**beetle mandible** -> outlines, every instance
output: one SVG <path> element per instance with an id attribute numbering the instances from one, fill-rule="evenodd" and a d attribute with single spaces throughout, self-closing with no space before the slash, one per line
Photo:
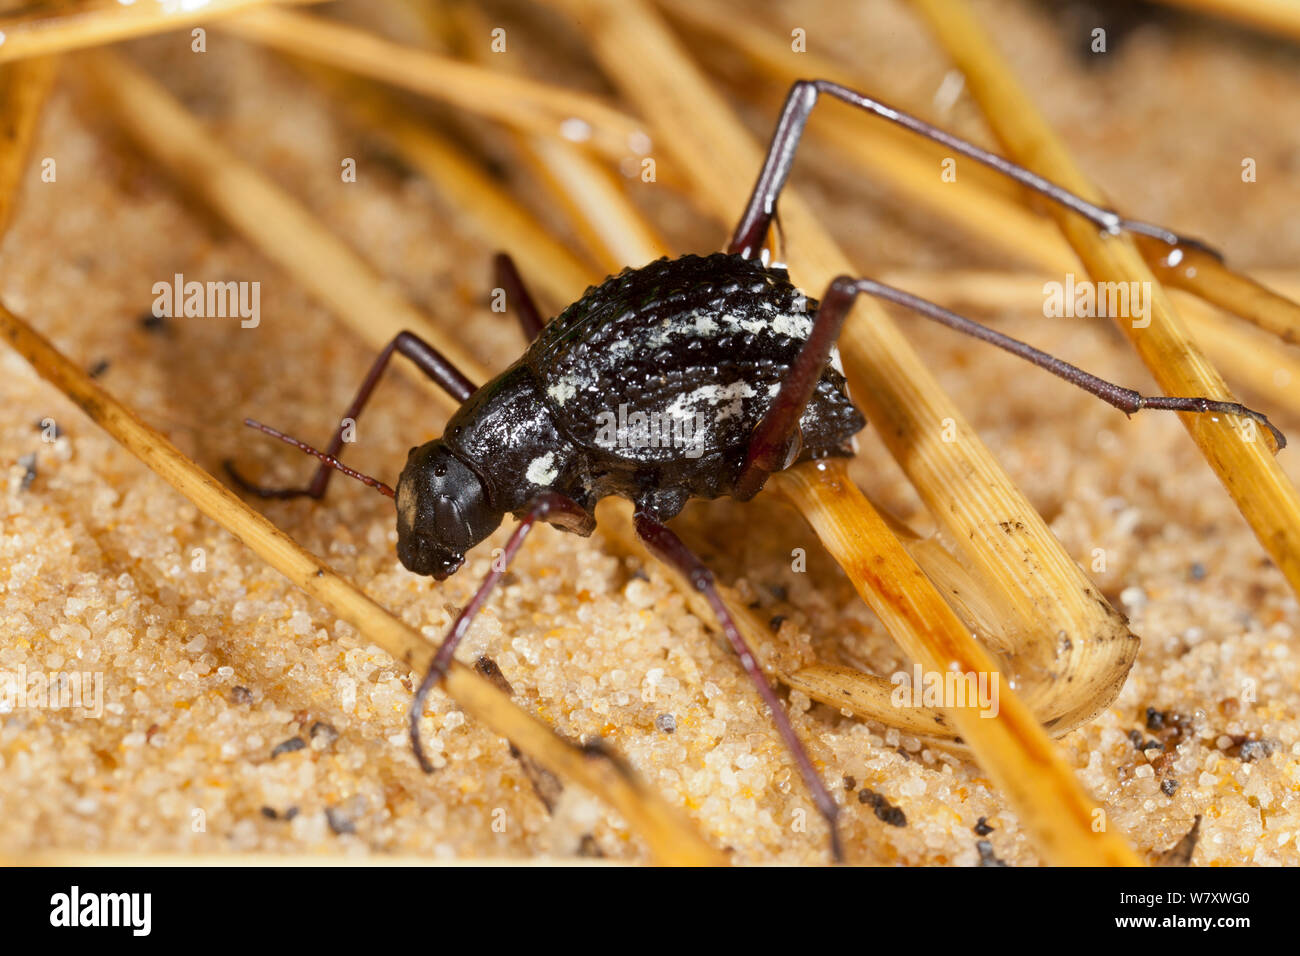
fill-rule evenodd
<path id="1" fill-rule="evenodd" d="M 393 354 L 402 353 L 461 404 L 440 438 L 411 450 L 395 489 L 342 465 L 343 425 L 323 452 L 249 419 L 247 423 L 316 456 L 323 462 L 306 488 L 274 489 L 252 485 L 226 464 L 238 485 L 261 497 L 321 497 L 337 469 L 396 499 L 399 561 L 414 573 L 445 579 L 462 565 L 465 555 L 513 513 L 519 522 L 495 565 L 449 630 L 416 692 L 410 712 L 410 738 L 422 769 L 433 771 L 420 745 L 419 722 L 425 699 L 450 666 L 456 648 L 531 528 L 539 521 L 585 536 L 595 528 L 594 505 L 606 495 L 624 496 L 635 505 L 635 529 L 651 551 L 675 568 L 705 595 L 741 665 L 764 701 L 829 829 L 833 856 L 842 857 L 836 822 L 839 811 L 723 601 L 710 571 L 665 524 L 692 498 L 753 498 L 772 474 L 804 460 L 852 454 L 852 436 L 867 423 L 850 398 L 833 346 L 858 294 L 877 296 L 1019 356 L 1130 414 L 1144 408 L 1248 416 L 1270 429 L 1280 449 L 1286 441 L 1264 415 L 1240 404 L 1204 397 L 1142 396 L 905 291 L 865 278 L 833 279 L 819 302 L 805 298 L 764 250 L 805 124 L 820 95 L 827 95 L 932 139 L 1015 180 L 1113 234 L 1125 231 L 1156 237 L 1174 247 L 1207 247 L 1158 226 L 1120 217 L 1003 158 L 860 93 L 826 80 L 802 80 L 792 86 L 750 199 L 724 253 L 660 260 L 607 279 L 546 324 L 508 255 L 496 256 L 497 275 L 531 343 L 514 365 L 478 388 L 430 345 L 408 331 L 400 334 L 380 353 L 342 419 L 356 420 Z M 626 429 L 609 432 L 607 416 L 622 406 L 674 427 L 681 441 L 629 440 Z"/>

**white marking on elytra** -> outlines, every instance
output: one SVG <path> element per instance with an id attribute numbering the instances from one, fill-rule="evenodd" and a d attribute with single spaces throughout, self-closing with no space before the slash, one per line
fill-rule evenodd
<path id="1" fill-rule="evenodd" d="M 548 486 L 558 476 L 558 469 L 555 465 L 555 452 L 548 452 L 543 455 L 531 461 L 526 471 L 525 477 L 533 484 L 544 487 Z"/>
<path id="2" fill-rule="evenodd" d="M 576 394 L 576 386 L 572 379 L 566 377 L 561 379 L 550 386 L 547 390 L 547 394 L 558 403 L 562 405 Z"/>
<path id="3" fill-rule="evenodd" d="M 727 419 L 741 414 L 744 398 L 755 396 L 755 390 L 749 383 L 738 381 L 730 385 L 722 385 L 712 384 L 701 386 L 688 393 L 679 396 L 667 407 L 666 414 L 676 418 L 692 418 L 696 416 L 696 406 L 706 403 L 714 405 L 714 422 L 721 422 Z"/>

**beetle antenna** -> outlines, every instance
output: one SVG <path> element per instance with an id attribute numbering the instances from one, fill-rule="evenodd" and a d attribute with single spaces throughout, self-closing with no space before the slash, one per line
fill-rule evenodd
<path id="1" fill-rule="evenodd" d="M 253 419 L 245 418 L 244 424 L 293 446 L 315 457 L 328 466 L 376 490 L 390 498 L 395 498 L 395 492 L 390 486 L 374 478 L 357 471 L 345 465 L 336 458 L 301 441 Z"/>

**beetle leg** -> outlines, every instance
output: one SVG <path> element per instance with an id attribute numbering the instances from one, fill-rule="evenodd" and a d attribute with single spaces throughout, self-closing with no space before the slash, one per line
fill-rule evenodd
<path id="1" fill-rule="evenodd" d="M 819 811 L 829 826 L 832 854 L 837 863 L 843 859 L 837 824 L 839 809 L 811 762 L 806 750 L 793 729 L 785 712 L 718 592 L 713 574 L 667 526 L 645 511 L 638 509 L 634 518 L 636 532 L 653 553 L 688 579 L 692 586 L 704 594 L 711 606 L 731 646 L 740 659 L 743 668 L 771 713 L 777 729 L 791 753 Z"/>
<path id="2" fill-rule="evenodd" d="M 343 447 L 345 423 L 349 420 L 355 421 L 373 392 L 394 353 L 402 354 L 413 361 L 418 368 L 459 402 L 464 402 L 475 390 L 475 386 L 432 346 L 413 333 L 403 330 L 381 352 L 374 362 L 341 420 L 339 427 L 323 455 L 335 459 Z M 328 464 L 321 464 L 308 486 L 300 488 L 270 488 L 250 483 L 236 469 L 228 459 L 223 464 L 234 482 L 244 491 L 265 498 L 287 499 L 306 496 L 317 499 L 322 498 L 335 469 Z"/>
<path id="3" fill-rule="evenodd" d="M 983 164 L 1057 203 L 1083 216 L 1113 234 L 1125 231 L 1151 236 L 1169 244 L 1197 248 L 1221 259 L 1220 253 L 1197 240 L 1181 236 L 1158 225 L 1124 218 L 1114 211 L 1094 204 L 1021 166 L 955 136 L 919 119 L 841 85 L 825 80 L 799 80 L 791 87 L 750 200 L 728 246 L 728 252 L 749 258 L 755 256 L 763 246 L 776 211 L 777 201 L 788 177 L 800 139 L 809 116 L 820 94 L 826 94 L 944 145 L 956 152 Z"/>
<path id="4" fill-rule="evenodd" d="M 505 573 L 535 523 L 554 514 L 586 513 L 581 507 L 566 496 L 553 492 L 544 492 L 532 500 L 520 514 L 519 522 L 498 559 L 494 560 L 490 569 L 469 603 L 462 609 L 437 650 L 415 693 L 409 713 L 409 736 L 416 757 L 423 771 L 430 774 L 435 769 L 424 754 L 420 738 L 419 725 L 428 695 L 446 674 L 451 665 L 457 647 L 468 631 L 475 617 L 485 604 L 492 591 Z"/>
<path id="5" fill-rule="evenodd" d="M 505 292 L 507 303 L 513 305 L 525 336 L 529 343 L 536 339 L 544 327 L 545 322 L 513 259 L 508 253 L 500 252 L 494 256 L 494 281 Z"/>
<path id="6" fill-rule="evenodd" d="M 858 294 L 868 294 L 908 308 L 933 321 L 1003 349 L 1079 387 L 1130 415 L 1144 408 L 1211 414 L 1217 413 L 1249 417 L 1269 429 L 1280 449 L 1286 446 L 1285 436 L 1261 413 L 1236 402 L 1202 397 L 1148 396 L 1100 378 L 1058 358 L 919 297 L 876 281 L 842 276 L 832 281 L 820 303 L 811 333 L 766 414 L 753 433 L 745 462 L 735 486 L 734 496 L 744 501 L 758 492 L 769 475 L 785 467 L 783 456 L 843 325 Z"/>

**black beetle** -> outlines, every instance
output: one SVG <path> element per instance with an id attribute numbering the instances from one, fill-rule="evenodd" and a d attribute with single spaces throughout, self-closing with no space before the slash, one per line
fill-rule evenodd
<path id="1" fill-rule="evenodd" d="M 752 499 L 770 475 L 802 460 L 852 454 L 852 436 L 865 425 L 835 364 L 834 343 L 858 293 L 880 297 L 1020 356 L 1129 413 L 1146 408 L 1245 415 L 1269 427 L 1281 448 L 1286 441 L 1262 414 L 1237 403 L 1197 397 L 1141 396 L 925 300 L 868 279 L 836 278 L 818 303 L 804 298 L 783 269 L 769 263 L 763 251 L 805 122 L 822 93 L 911 129 L 996 170 L 1092 221 L 1108 233 L 1136 232 L 1179 246 L 1207 248 L 1160 227 L 1123 218 L 993 154 L 838 84 L 815 79 L 793 85 L 747 208 L 725 253 L 660 260 L 609 278 L 545 325 L 509 256 L 497 256 L 497 274 L 532 343 L 520 360 L 478 389 L 426 342 L 404 331 L 379 355 L 344 418 L 355 420 L 395 351 L 406 356 L 461 403 L 441 438 L 411 450 L 395 490 L 338 463 L 343 427 L 324 453 L 249 419 L 249 424 L 315 455 L 323 462 L 308 487 L 272 490 L 249 484 L 227 465 L 242 488 L 265 497 L 322 496 L 333 470 L 340 470 L 396 498 L 399 559 L 410 571 L 443 579 L 461 567 L 466 551 L 493 533 L 508 512 L 520 520 L 502 555 L 450 629 L 417 691 L 410 713 L 411 742 L 423 769 L 432 770 L 419 745 L 419 721 L 425 697 L 450 666 L 454 650 L 531 527 L 539 520 L 585 536 L 592 533 L 596 501 L 611 494 L 633 501 L 636 530 L 653 552 L 683 573 L 706 596 L 735 652 L 765 703 L 829 827 L 833 855 L 841 859 L 836 823 L 838 810 L 719 595 L 712 574 L 665 524 L 691 497 Z"/>

